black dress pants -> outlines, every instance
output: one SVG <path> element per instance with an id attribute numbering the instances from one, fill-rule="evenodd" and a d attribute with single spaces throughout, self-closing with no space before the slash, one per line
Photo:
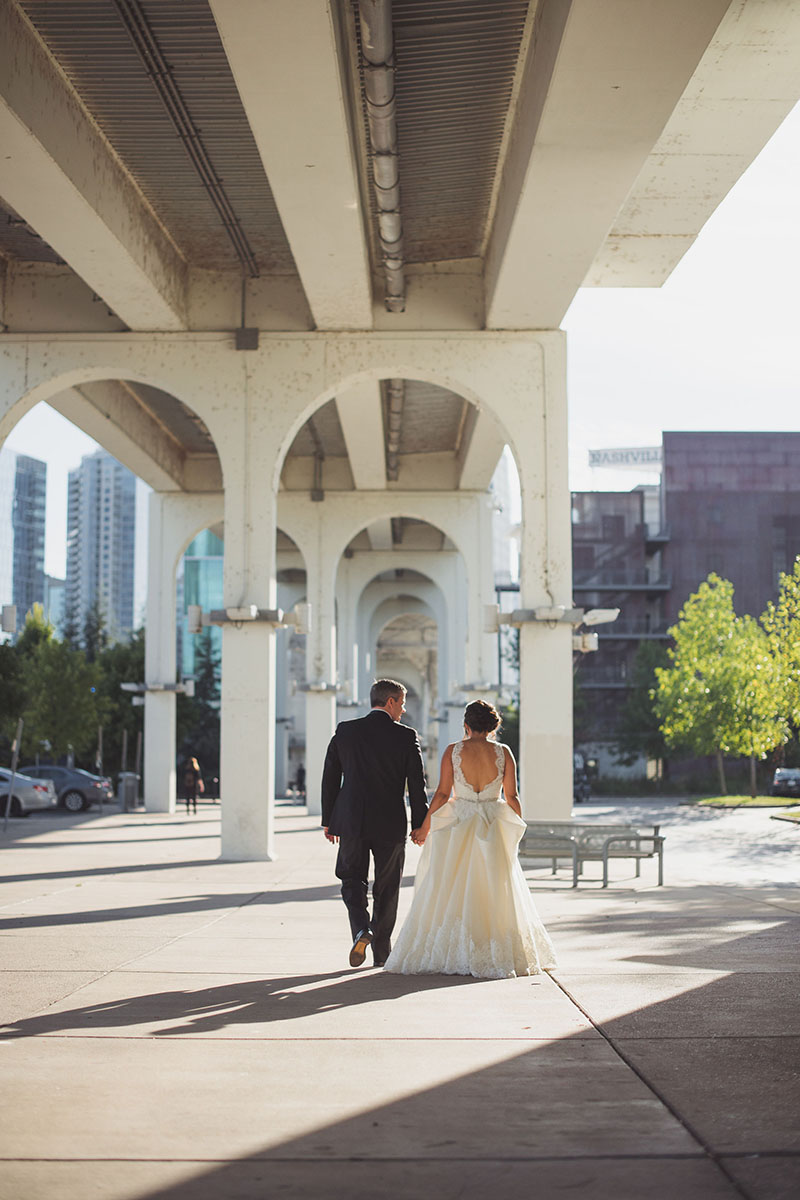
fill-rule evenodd
<path id="1" fill-rule="evenodd" d="M 398 900 L 405 855 L 405 841 L 386 843 L 363 837 L 341 836 L 335 874 L 342 881 L 341 894 L 348 911 L 353 940 L 364 928 L 371 927 L 373 934 L 373 953 L 378 960 L 385 960 L 391 948 L 391 935 L 396 919 Z M 372 891 L 373 912 L 370 920 L 367 897 L 370 853 L 374 861 L 374 879 Z"/>

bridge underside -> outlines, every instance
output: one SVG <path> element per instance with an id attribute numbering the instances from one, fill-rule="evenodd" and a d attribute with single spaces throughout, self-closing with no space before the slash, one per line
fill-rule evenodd
<path id="1" fill-rule="evenodd" d="M 796 101 L 800 84 L 800 5 L 759 0 L 503 0 L 488 7 L 471 0 L 335 0 L 118 0 L 0 0 L 0 103 L 1 441 L 32 405 L 47 400 L 152 486 L 147 637 L 148 685 L 175 682 L 174 579 L 178 556 L 197 530 L 224 523 L 226 606 L 274 608 L 278 594 L 278 525 L 302 557 L 313 616 L 305 670 L 309 800 L 316 803 L 316 772 L 341 699 L 360 700 L 382 629 L 413 616 L 418 643 L 382 651 L 384 663 L 422 663 L 423 629 L 436 629 L 436 704 L 452 715 L 461 700 L 496 689 L 496 644 L 483 628 L 482 606 L 494 599 L 488 486 L 506 445 L 516 460 L 522 488 L 521 607 L 572 606 L 563 316 L 580 286 L 660 286 L 688 250 L 702 226 Z M 275 631 L 259 622 L 223 629 L 223 853 L 243 858 L 271 856 L 275 745 Z M 564 816 L 571 804 L 570 627 L 538 623 L 521 629 L 521 751 L 528 814 Z M 146 698 L 147 800 L 158 809 L 174 804 L 174 695 L 153 690 Z M 449 715 L 439 742 L 457 730 Z"/>

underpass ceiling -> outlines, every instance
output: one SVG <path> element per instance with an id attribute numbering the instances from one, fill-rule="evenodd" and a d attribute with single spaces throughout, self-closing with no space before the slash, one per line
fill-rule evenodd
<path id="1" fill-rule="evenodd" d="M 469 402 L 452 392 L 438 386 L 415 380 L 406 381 L 399 451 L 400 455 L 448 452 L 457 455 L 460 450 Z"/>
<path id="2" fill-rule="evenodd" d="M 312 418 L 307 421 L 296 436 L 288 453 L 290 457 L 312 456 L 320 452 L 326 457 L 347 457 L 347 450 L 336 406 L 335 400 L 331 400 L 315 412 Z"/>
<path id="3" fill-rule="evenodd" d="M 138 382 L 126 384 L 127 389 L 138 401 L 165 429 L 172 438 L 179 443 L 188 454 L 216 454 L 216 448 L 207 427 L 200 417 L 186 405 L 175 397 L 159 389 Z"/>
<path id="4" fill-rule="evenodd" d="M 447 455 L 455 459 L 459 455 L 468 428 L 467 417 L 471 405 L 464 398 L 444 388 L 418 380 L 405 380 L 399 454 L 401 459 L 406 455 Z M 304 425 L 295 437 L 286 459 L 311 458 L 320 453 L 324 460 L 347 457 L 347 448 L 334 399 L 321 407 Z M 384 431 L 387 426 L 386 399 L 384 395 Z M 431 469 L 435 473 L 441 469 L 438 459 Z"/>
<path id="5" fill-rule="evenodd" d="M 529 8 L 528 0 L 496 0 L 489 15 L 483 0 L 393 0 L 393 19 L 405 256 L 410 264 L 479 257 L 484 250 L 497 173 Z M 188 263 L 199 268 L 232 270 L 239 264 L 230 240 L 112 0 L 19 0 L 19 5 Z M 139 6 L 161 50 L 249 243 L 261 273 L 296 275 L 296 265 L 207 0 L 139 0 Z M 369 234 L 373 270 L 380 268 L 370 149 L 365 125 L 359 145 L 362 188 L 370 209 Z M 347 72 L 365 123 L 356 0 L 349 0 Z M 0 253 L 7 253 L 8 241 L 0 230 Z"/>
<path id="6" fill-rule="evenodd" d="M 398 517 L 392 519 L 392 551 L 453 551 L 455 547 L 451 540 L 437 527 L 425 521 L 415 518 Z M 351 540 L 345 552 L 346 557 L 358 552 L 371 552 L 373 548 L 368 529 L 364 529 Z M 395 579 L 399 576 L 396 571 L 392 573 Z"/>
<path id="7" fill-rule="evenodd" d="M 0 258 L 5 258 L 19 262 L 44 262 L 58 264 L 64 262 L 56 253 L 12 207 L 0 200 Z"/>
<path id="8" fill-rule="evenodd" d="M 406 263 L 433 278 L 467 261 L 477 288 L 484 287 L 505 196 L 524 193 L 525 178 L 532 177 L 537 189 L 516 257 L 521 297 L 545 295 L 542 322 L 516 324 L 514 286 L 498 309 L 500 328 L 550 328 L 561 319 L 547 308 L 548 271 L 556 271 L 604 187 L 620 205 L 610 259 L 587 278 L 581 258 L 560 284 L 568 300 L 584 277 L 595 283 L 624 276 L 612 261 L 624 257 L 632 272 L 676 230 L 675 217 L 683 215 L 680 237 L 691 242 L 698 222 L 681 199 L 719 156 L 720 132 L 714 113 L 737 82 L 735 118 L 725 125 L 732 178 L 746 166 L 797 91 L 794 51 L 800 52 L 800 5 L 766 6 L 754 0 L 683 2 L 687 20 L 703 10 L 708 32 L 682 30 L 674 45 L 685 43 L 680 71 L 669 61 L 676 48 L 649 35 L 647 13 L 665 20 L 671 15 L 655 0 L 641 0 L 642 20 L 626 24 L 626 3 L 560 5 L 559 0 L 393 0 L 400 194 Z M 295 261 L 249 121 L 208 0 L 3 0 L 7 11 L 22 12 L 112 150 L 174 246 L 178 276 L 184 265 L 222 272 L 233 285 L 238 320 L 240 261 L 228 231 L 197 171 L 166 105 L 164 89 L 125 22 L 124 13 L 142 16 L 165 66 L 162 74 L 177 92 L 262 276 L 294 280 L 274 285 L 302 295 Z M 435 471 L 454 488 L 475 427 L 465 400 L 441 388 L 406 380 L 399 441 L 400 477 L 422 489 Z M 637 172 L 604 184 L 602 171 L 651 145 L 626 108 L 626 96 L 647 53 L 665 74 L 661 82 L 639 84 L 642 98 L 685 90 L 673 113 L 661 146 L 679 163 L 650 199 L 646 226 L 624 224 L 624 200 Z M 356 0 L 332 0 L 338 62 L 340 80 L 351 101 L 345 137 L 352 139 L 376 297 L 382 293 Z M 325 487 L 351 488 L 358 472 L 347 466 L 347 436 L 332 400 L 301 429 L 287 456 L 290 468 L 321 455 L 331 469 Z M 136 384 L 135 399 L 188 455 L 214 453 L 206 430 L 176 398 Z M 0 201 L 0 263 L 67 265 L 20 213 Z M 583 96 L 607 97 L 609 90 L 620 95 L 613 121 L 603 117 L 591 142 L 591 102 Z M 564 38 L 553 37 L 550 67 L 540 65 L 537 49 L 548 40 L 547 17 L 569 9 Z M 299 106 L 298 139 L 316 118 L 312 74 L 309 95 L 286 94 L 286 105 Z M 550 105 L 550 140 L 539 146 L 529 83 L 534 76 L 542 106 Z M 275 55 L 304 54 L 275 16 Z M 579 198 L 562 224 L 558 180 Z M 377 408 L 368 452 L 376 463 L 383 452 Z M 703 221 L 720 199 L 716 183 L 703 192 Z M 529 267 L 529 234 L 543 246 L 539 269 Z M 308 464 L 293 473 L 290 487 L 311 487 Z M 236 6 L 237 23 L 260 6 Z M 475 467 L 469 487 L 489 483 Z M 558 71 L 565 52 L 571 66 L 559 81 Z M 279 195 L 277 170 L 266 155 L 275 190 Z M 509 227 L 520 209 L 509 200 Z M 728 7 L 710 44 L 707 35 Z M 772 79 L 784 48 L 783 72 Z M 749 112 L 761 105 L 760 125 Z M 712 85 L 716 109 L 705 96 Z M 324 5 L 308 6 L 325 17 Z"/>
<path id="9" fill-rule="evenodd" d="M 20 6 L 186 260 L 195 267 L 223 270 L 238 269 L 239 261 L 224 227 L 141 60 L 112 0 L 20 0 Z M 143 0 L 140 6 L 161 49 L 246 236 L 261 272 L 296 275 L 294 262 L 244 110 L 207 0 Z"/>
<path id="10" fill-rule="evenodd" d="M 405 258 L 410 264 L 479 257 L 483 253 L 497 172 L 529 7 L 528 0 L 498 0 L 489 6 L 482 0 L 392 0 L 392 21 L 395 47 L 397 120 Z M 368 163 L 364 190 L 370 203 L 373 263 L 379 261 L 374 193 L 371 185 L 372 157 L 366 132 L 366 112 L 362 101 L 361 110 Z M 352 0 L 352 34 L 358 43 L 357 0 Z M 363 94 L 363 63 L 356 57 L 360 99 Z"/>

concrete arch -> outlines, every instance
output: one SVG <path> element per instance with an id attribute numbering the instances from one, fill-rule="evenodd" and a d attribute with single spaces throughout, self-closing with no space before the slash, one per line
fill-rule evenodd
<path id="1" fill-rule="evenodd" d="M 208 493 L 190 497 L 199 501 L 198 505 L 203 515 L 199 513 L 196 518 L 197 523 L 188 535 L 184 529 L 184 539 L 178 551 L 175 561 L 176 570 L 180 560 L 193 540 L 201 533 L 215 525 L 222 523 L 224 519 L 224 495 L 220 493 Z"/>
<path id="2" fill-rule="evenodd" d="M 407 615 L 420 614 L 430 617 L 439 628 L 441 624 L 441 615 L 424 599 L 417 597 L 404 595 L 395 599 L 383 599 L 372 612 L 370 623 L 370 636 L 372 641 L 376 643 L 387 626 L 399 617 Z"/>
<path id="3" fill-rule="evenodd" d="M 60 392 L 92 382 L 123 381 L 148 385 L 175 397 L 199 415 L 211 430 L 215 415 L 203 401 L 203 390 L 188 386 L 185 370 L 170 371 L 162 365 L 154 369 L 112 360 L 74 367 L 52 367 L 51 372 L 42 371 L 43 378 L 30 385 L 27 370 L 15 397 L 8 394 L 0 421 L 0 438 L 4 439 L 21 418 L 39 402 L 47 402 Z"/>
<path id="4" fill-rule="evenodd" d="M 452 616 L 448 609 L 447 597 L 435 590 L 433 596 L 405 596 L 401 598 L 383 594 L 367 597 L 359 607 L 362 627 L 366 632 L 367 645 L 371 655 L 376 649 L 381 630 L 392 620 L 405 614 L 419 612 L 429 616 L 436 622 L 438 633 L 439 671 L 439 685 L 441 690 L 446 689 L 449 663 L 449 651 L 447 636 Z M 436 585 L 428 585 L 434 590 Z"/>
<path id="5" fill-rule="evenodd" d="M 461 505 L 457 494 L 424 492 L 403 494 L 387 492 L 332 493 L 325 497 L 325 516 L 329 518 L 325 534 L 325 556 L 332 569 L 336 571 L 347 547 L 353 539 L 374 521 L 402 517 L 422 521 L 434 527 L 447 536 L 465 560 L 469 558 L 467 549 L 468 537 L 464 524 L 471 521 L 472 493 L 465 494 Z M 298 503 L 296 496 L 281 495 L 279 499 L 279 523 L 309 558 L 312 542 L 320 536 L 315 512 L 308 506 L 305 495 Z M 365 508 L 368 504 L 368 516 L 365 520 Z"/>
<path id="6" fill-rule="evenodd" d="M 351 559 L 348 566 L 351 582 L 360 595 L 374 583 L 383 582 L 379 577 L 389 570 L 396 569 L 413 570 L 420 579 L 397 581 L 398 586 L 411 587 L 422 582 L 436 585 L 443 593 L 450 582 L 451 563 L 442 561 L 448 554 L 455 555 L 458 551 L 446 552 L 430 556 L 423 569 L 414 559 L 415 551 L 402 552 L 394 551 L 371 551 L 368 555 L 364 555 L 361 563 L 355 565 Z M 377 557 L 384 565 L 377 567 L 375 563 Z M 349 560 L 340 559 L 339 567 L 340 571 L 343 563 Z"/>
<path id="7" fill-rule="evenodd" d="M 464 379 L 444 369 L 420 370 L 418 363 L 404 362 L 393 366 L 385 364 L 357 371 L 343 377 L 304 405 L 303 409 L 294 415 L 281 441 L 277 456 L 273 486 L 277 492 L 286 456 L 296 436 L 305 423 L 320 408 L 338 395 L 361 383 L 374 382 L 398 378 L 409 381 L 426 383 L 441 387 L 452 392 L 468 402 L 479 412 L 486 411 L 497 424 L 504 439 L 510 447 L 519 468 L 519 463 L 511 434 L 490 396 L 480 394 Z"/>
<path id="8" fill-rule="evenodd" d="M 426 610 L 443 630 L 449 625 L 452 615 L 449 611 L 450 606 L 446 592 L 433 580 L 419 581 L 403 581 L 403 591 L 400 595 L 393 591 L 393 585 L 387 581 L 373 580 L 362 591 L 357 604 L 359 616 L 369 631 L 370 640 L 374 641 L 377 634 L 373 635 L 374 622 L 378 619 L 382 608 L 395 605 L 390 621 L 394 616 L 411 611 L 422 611 L 415 606 L 424 605 Z M 422 595 L 413 595 L 415 591 L 424 588 L 433 592 L 432 603 Z M 368 593 L 374 588 L 373 595 Z"/>
<path id="9" fill-rule="evenodd" d="M 195 393 L 186 396 L 159 373 L 142 370 L 126 371 L 123 375 L 106 366 L 87 366 L 55 372 L 45 380 L 14 394 L 13 385 L 8 386 L 4 408 L 0 416 L 0 446 L 22 419 L 40 403 L 47 403 L 66 393 L 73 393 L 63 417 L 82 430 L 109 453 L 157 491 L 182 491 L 175 474 L 183 468 L 183 460 L 167 440 L 163 442 L 163 453 L 159 456 L 152 451 L 152 439 L 161 435 L 160 428 L 140 416 L 140 423 L 127 428 L 116 423 L 111 413 L 120 400 L 112 395 L 108 400 L 108 411 L 96 408 L 76 391 L 83 385 L 139 383 L 156 388 L 173 397 L 199 417 L 209 430 L 219 461 L 224 490 L 225 465 L 223 421 L 215 431 L 214 414 L 204 411 Z M 82 424 L 78 417 L 85 411 L 88 417 Z"/>

